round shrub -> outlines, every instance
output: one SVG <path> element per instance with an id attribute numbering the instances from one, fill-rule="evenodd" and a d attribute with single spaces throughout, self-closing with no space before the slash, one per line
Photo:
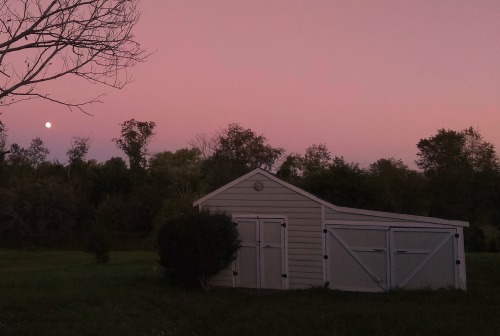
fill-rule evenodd
<path id="1" fill-rule="evenodd" d="M 164 267 L 166 275 L 182 283 L 189 284 L 199 283 L 205 290 L 208 290 L 208 279 L 228 267 L 235 258 L 240 245 L 237 229 L 229 215 L 222 213 L 211 213 L 205 209 L 201 211 L 192 211 L 188 213 L 168 218 L 158 234 L 159 260 L 160 265 Z"/>

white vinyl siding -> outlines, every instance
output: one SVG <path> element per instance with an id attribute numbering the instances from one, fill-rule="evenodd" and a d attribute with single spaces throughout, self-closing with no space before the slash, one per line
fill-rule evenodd
<path id="1" fill-rule="evenodd" d="M 218 211 L 224 211 L 235 216 L 255 215 L 278 216 L 286 216 L 287 220 L 288 250 L 288 272 L 289 288 L 304 288 L 323 285 L 322 222 L 320 204 L 281 185 L 260 174 L 257 174 L 241 182 L 205 201 L 200 205 Z M 218 275 L 212 280 L 213 284 L 224 283 L 232 285 L 232 273 L 228 270 Z M 253 186 L 256 181 L 262 182 L 264 186 L 263 190 L 259 191 L 254 190 Z"/>
<path id="2" fill-rule="evenodd" d="M 260 169 L 256 169 L 194 202 L 194 206 L 207 207 L 213 211 L 226 212 L 234 217 L 261 218 L 282 218 L 286 219 L 284 262 L 287 275 L 287 288 L 299 289 L 325 285 L 331 275 L 328 274 L 328 263 L 333 259 L 325 259 L 324 256 L 329 254 L 327 240 L 328 234 L 322 231 L 328 227 L 348 225 L 352 228 L 370 228 L 374 230 L 381 227 L 399 229 L 424 229 L 433 230 L 446 228 L 455 229 L 459 237 L 456 241 L 459 266 L 457 272 L 457 288 L 466 289 L 466 284 L 463 239 L 463 228 L 468 226 L 467 222 L 426 217 L 340 207 L 327 202 L 279 179 L 271 174 Z M 221 272 L 211 280 L 211 285 L 224 286 L 233 286 L 237 285 L 233 271 L 237 269 L 236 263 L 229 268 Z M 263 189 L 258 191 L 253 188 L 256 182 L 262 182 Z"/>
<path id="3" fill-rule="evenodd" d="M 325 220 L 337 220 L 356 221 L 360 221 L 393 222 L 400 221 L 399 219 L 382 217 L 373 216 L 357 214 L 353 213 L 339 212 L 332 209 L 326 208 L 325 211 Z"/>

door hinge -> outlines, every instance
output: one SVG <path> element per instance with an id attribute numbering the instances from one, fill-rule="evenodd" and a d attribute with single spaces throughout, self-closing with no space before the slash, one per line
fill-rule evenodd
<path id="1" fill-rule="evenodd" d="M 329 231 L 327 229 L 323 229 L 323 233 L 327 234 L 326 233 Z"/>
<path id="2" fill-rule="evenodd" d="M 233 222 L 234 227 L 235 226 L 238 226 L 238 222 Z"/>
<path id="3" fill-rule="evenodd" d="M 323 257 L 324 259 L 328 259 L 328 255 L 324 255 Z"/>
<path id="4" fill-rule="evenodd" d="M 286 228 L 286 223 L 282 223 L 281 226 Z"/>
<path id="5" fill-rule="evenodd" d="M 460 260 L 456 260 L 456 264 L 458 265 L 461 264 Z"/>
<path id="6" fill-rule="evenodd" d="M 459 238 L 460 236 L 457 232 L 455 235 L 455 238 Z"/>
<path id="7" fill-rule="evenodd" d="M 238 274 L 238 272 L 237 271 L 233 271 L 233 276 L 239 275 Z"/>
<path id="8" fill-rule="evenodd" d="M 282 278 L 287 278 L 287 274 L 285 273 L 286 274 L 282 274 Z"/>

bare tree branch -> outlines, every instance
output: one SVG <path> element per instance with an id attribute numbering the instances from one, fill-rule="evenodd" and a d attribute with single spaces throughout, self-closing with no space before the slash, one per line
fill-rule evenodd
<path id="1" fill-rule="evenodd" d="M 53 98 L 36 85 L 66 76 L 77 76 L 93 83 L 98 83 L 117 88 L 121 88 L 131 81 L 126 70 L 147 58 L 148 54 L 135 39 L 133 29 L 140 17 L 137 7 L 139 0 L 0 0 L 0 104 L 5 106 L 29 99 L 40 98 L 83 111 L 83 106 L 96 102 L 100 102 L 99 97 L 80 103 L 74 103 L 62 98 Z"/>

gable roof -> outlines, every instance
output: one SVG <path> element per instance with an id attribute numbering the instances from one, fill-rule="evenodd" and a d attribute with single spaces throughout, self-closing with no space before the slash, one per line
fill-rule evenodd
<path id="1" fill-rule="evenodd" d="M 229 189 L 255 175 L 260 174 L 279 184 L 324 206 L 337 212 L 361 215 L 381 217 L 401 220 L 406 221 L 413 221 L 437 224 L 451 225 L 455 226 L 468 227 L 469 223 L 465 221 L 455 220 L 449 220 L 438 218 L 413 215 L 402 214 L 378 211 L 353 208 L 337 206 L 322 199 L 308 192 L 282 180 L 274 175 L 260 168 L 256 168 L 250 172 L 234 180 L 193 202 L 193 206 L 197 206 L 219 194 Z"/>

